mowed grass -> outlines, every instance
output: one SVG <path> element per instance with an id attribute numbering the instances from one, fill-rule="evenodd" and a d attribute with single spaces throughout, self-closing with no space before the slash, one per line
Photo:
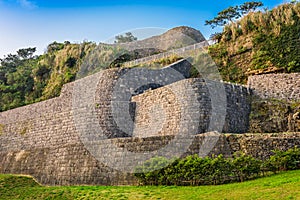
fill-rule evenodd
<path id="1" fill-rule="evenodd" d="M 175 186 L 64 186 L 54 187 L 42 186 L 35 182 L 32 178 L 27 176 L 5 175 L 0 175 L 0 199 L 56 199 L 116 199 L 120 200 L 125 199 L 185 199 L 183 200 L 192 199 L 258 199 L 300 199 L 300 170 L 295 170 L 250 181 L 238 183 L 214 186 L 197 186 L 193 187 Z"/>

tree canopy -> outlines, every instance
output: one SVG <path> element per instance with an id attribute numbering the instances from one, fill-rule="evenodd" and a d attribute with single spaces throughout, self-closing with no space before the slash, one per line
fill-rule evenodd
<path id="1" fill-rule="evenodd" d="M 257 8 L 263 6 L 263 3 L 262 2 L 258 2 L 252 1 L 254 2 L 246 2 L 243 4 L 239 6 L 239 11 L 244 15 L 250 12 L 254 12 Z"/>
<path id="2" fill-rule="evenodd" d="M 115 40 L 114 43 L 125 43 L 135 41 L 137 40 L 137 36 L 136 38 L 131 32 L 127 32 L 127 33 L 124 34 L 126 35 L 119 35 L 115 36 Z"/>
<path id="3" fill-rule="evenodd" d="M 241 5 L 237 6 L 231 6 L 219 12 L 217 16 L 210 20 L 206 20 L 205 23 L 205 25 L 209 25 L 213 28 L 217 27 L 218 26 L 224 26 L 227 24 L 231 23 L 242 16 L 247 14 L 250 12 L 254 11 L 259 7 L 263 6 L 263 3 L 261 2 L 251 1 L 253 2 L 246 2 Z"/>
<path id="4" fill-rule="evenodd" d="M 23 59 L 25 59 L 32 58 L 32 57 L 36 50 L 35 46 L 34 48 L 30 48 L 20 49 L 17 51 L 17 55 Z"/>
<path id="5" fill-rule="evenodd" d="M 26 48 L 24 49 L 19 49 L 16 54 L 9 54 L 4 58 L 0 60 L 0 111 L 16 107 L 23 105 L 27 102 L 32 101 L 31 95 L 34 89 L 34 80 L 32 72 L 32 68 L 37 65 L 37 60 L 33 56 L 37 48 Z"/>

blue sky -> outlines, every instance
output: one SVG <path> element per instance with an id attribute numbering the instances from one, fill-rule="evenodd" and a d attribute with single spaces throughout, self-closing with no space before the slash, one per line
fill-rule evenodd
<path id="1" fill-rule="evenodd" d="M 218 30 L 213 30 L 208 26 L 204 26 L 205 20 L 213 18 L 218 12 L 232 5 L 237 5 L 246 1 L 236 0 L 238 1 L 216 0 L 207 1 L 201 0 L 184 0 L 176 1 L 150 0 L 146 1 L 130 0 L 110 0 L 106 1 L 96 0 L 86 0 L 80 1 L 72 0 L 54 0 L 50 1 L 40 0 L 0 0 L 0 58 L 9 53 L 15 53 L 17 49 L 28 47 L 37 47 L 38 53 L 43 53 L 49 43 L 55 41 L 62 42 L 67 40 L 71 42 L 81 42 L 85 40 L 97 42 L 103 42 L 115 35 L 122 32 L 138 28 L 151 27 L 158 27 L 168 29 L 177 26 L 184 25 L 193 27 L 201 31 L 204 36 L 208 38 L 210 34 Z M 277 5 L 288 1 L 286 0 L 264 0 L 265 7 L 272 8 Z"/>

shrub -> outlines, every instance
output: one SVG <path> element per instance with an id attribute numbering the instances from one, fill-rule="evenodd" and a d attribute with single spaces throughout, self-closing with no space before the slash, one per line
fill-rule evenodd
<path id="1" fill-rule="evenodd" d="M 300 167 L 300 149 L 296 147 L 295 147 L 285 151 L 275 150 L 273 151 L 274 153 L 267 162 L 267 166 L 269 170 L 275 173 L 281 171 L 292 170 L 299 169 Z"/>
<path id="2" fill-rule="evenodd" d="M 242 181 L 253 178 L 257 176 L 258 176 L 261 171 L 261 167 L 262 161 L 256 159 L 251 156 L 246 155 L 242 153 L 239 153 L 234 155 L 234 159 L 232 161 L 234 168 L 233 167 L 234 172 L 238 178 L 238 180 L 242 182 Z"/>
<path id="3" fill-rule="evenodd" d="M 236 153 L 233 158 L 225 158 L 221 155 L 212 158 L 208 157 L 202 158 L 197 155 L 188 156 L 184 158 L 175 159 L 169 160 L 163 157 L 156 157 L 147 161 L 142 165 L 137 167 L 135 175 L 143 185 L 189 185 L 220 184 L 232 182 L 249 180 L 265 174 L 264 172 L 270 172 L 268 171 L 276 172 L 284 170 L 300 169 L 300 149 L 295 147 L 286 151 L 274 151 L 275 154 L 265 161 L 263 161 L 256 159 L 251 156 L 240 153 Z"/>
<path id="4" fill-rule="evenodd" d="M 163 177 L 163 168 L 167 166 L 168 165 L 170 161 L 167 158 L 163 157 L 155 157 L 148 160 L 141 165 L 136 168 L 135 171 L 134 175 L 139 179 L 142 184 L 147 185 L 153 185 L 164 184 L 162 177 Z"/>

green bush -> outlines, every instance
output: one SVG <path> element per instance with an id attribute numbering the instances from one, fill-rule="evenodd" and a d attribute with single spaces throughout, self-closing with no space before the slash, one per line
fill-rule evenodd
<path id="1" fill-rule="evenodd" d="M 292 170 L 299 169 L 300 167 L 300 149 L 296 147 L 295 147 L 285 151 L 275 150 L 273 151 L 274 153 L 267 162 L 267 166 L 269 170 L 275 173 L 281 171 Z"/>
<path id="2" fill-rule="evenodd" d="M 171 161 L 166 158 L 162 157 L 155 157 L 143 163 L 143 165 L 139 166 L 135 169 L 135 176 L 140 180 L 142 184 L 151 185 L 166 184 L 164 183 L 162 178 L 163 176 L 163 168 L 167 166 L 170 162 Z"/>
<path id="3" fill-rule="evenodd" d="M 300 169 L 300 149 L 295 147 L 286 151 L 280 151 L 276 150 L 272 156 L 268 160 L 264 161 L 256 159 L 251 156 L 241 153 L 237 153 L 231 158 L 226 158 L 222 155 L 202 158 L 197 155 L 188 156 L 184 158 L 174 159 L 169 160 L 163 157 L 156 157 L 147 161 L 142 165 L 137 167 L 135 175 L 143 185 L 194 185 L 221 184 L 233 182 L 240 182 L 262 176 L 269 173 L 264 172 L 276 172 L 284 170 L 289 170 Z"/>
<path id="4" fill-rule="evenodd" d="M 236 174 L 238 178 L 241 182 L 245 180 L 250 179 L 254 177 L 258 176 L 261 171 L 261 169 L 262 161 L 256 159 L 251 156 L 250 156 L 243 154 L 235 154 L 232 163 L 234 167 L 233 170 L 234 170 L 234 174 Z"/>

